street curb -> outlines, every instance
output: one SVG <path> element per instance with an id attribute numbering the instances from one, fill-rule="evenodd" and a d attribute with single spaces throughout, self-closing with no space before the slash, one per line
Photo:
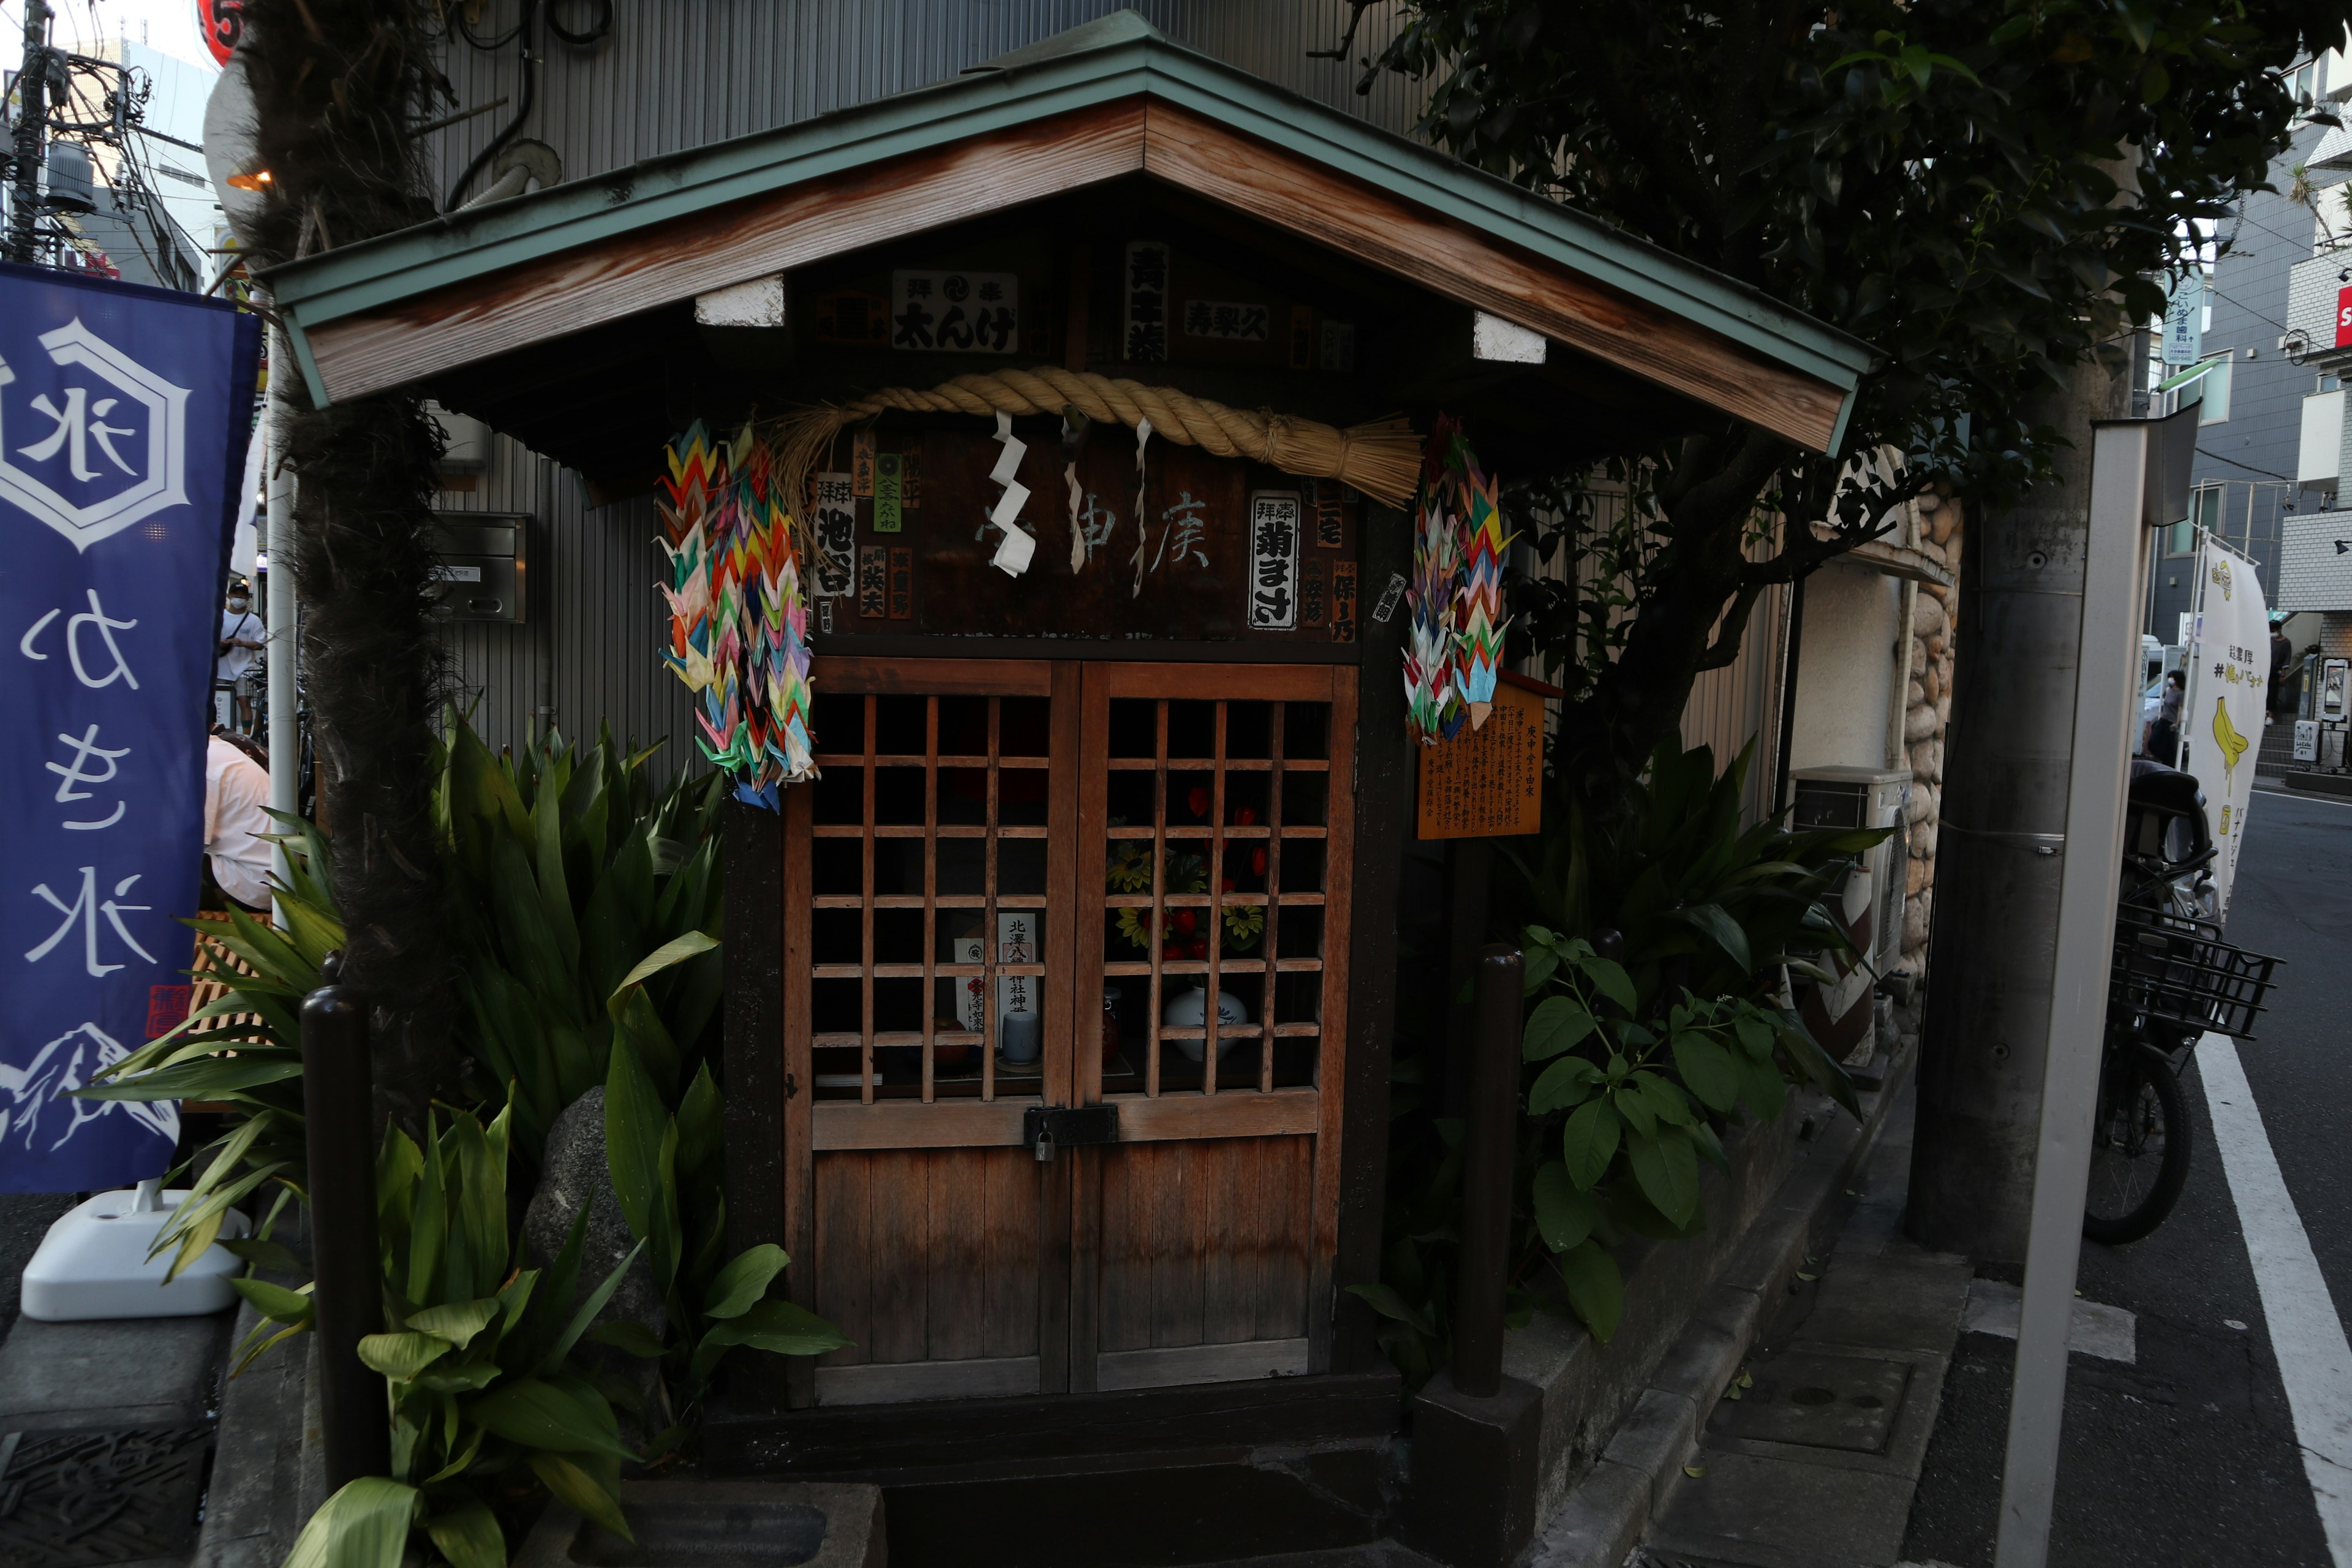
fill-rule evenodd
<path id="1" fill-rule="evenodd" d="M 310 1390 L 317 1336 L 305 1335 L 264 1353 L 240 1375 L 227 1379 L 222 1391 L 215 1458 L 204 1516 L 189 1568 L 279 1568 L 303 1524 L 323 1498 L 323 1471 L 318 1408 Z M 262 1321 L 251 1303 L 242 1303 L 236 1315 L 230 1345 L 241 1344 Z"/>
<path id="2" fill-rule="evenodd" d="M 1851 1207 L 1849 1188 L 1874 1149 L 1886 1118 L 1916 1068 L 1916 1046 L 1890 1066 L 1860 1125 L 1840 1119 L 1787 1178 L 1751 1226 L 1594 1463 L 1576 1480 L 1520 1556 L 1520 1568 L 1621 1568 L 1639 1543 L 1651 1519 L 1664 1508 L 1699 1447 L 1704 1423 L 1767 1324 L 1767 1306 L 1786 1294 L 1803 1261 L 1823 1252 Z"/>

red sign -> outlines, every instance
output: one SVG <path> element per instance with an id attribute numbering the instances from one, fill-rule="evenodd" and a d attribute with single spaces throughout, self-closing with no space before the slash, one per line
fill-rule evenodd
<path id="1" fill-rule="evenodd" d="M 244 0 L 195 0 L 199 27 L 216 63 L 226 66 L 242 36 L 245 22 L 243 15 Z"/>
<path id="2" fill-rule="evenodd" d="M 2334 347 L 2352 346 L 2352 286 L 2339 289 L 2335 318 Z"/>

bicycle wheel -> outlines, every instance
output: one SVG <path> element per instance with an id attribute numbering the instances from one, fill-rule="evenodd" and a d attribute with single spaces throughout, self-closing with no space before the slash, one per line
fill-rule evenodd
<path id="1" fill-rule="evenodd" d="M 2103 1068 L 2090 1166 L 2084 1233 L 2088 1239 L 2112 1245 L 2133 1242 L 2149 1234 L 2173 1209 L 2186 1183 L 2191 1151 L 2190 1126 L 2181 1089 L 2168 1060 L 2147 1047 L 2131 1046 L 2107 1052 Z"/>

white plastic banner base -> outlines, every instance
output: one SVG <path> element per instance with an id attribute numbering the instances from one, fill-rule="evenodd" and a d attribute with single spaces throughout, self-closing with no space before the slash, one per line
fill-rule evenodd
<path id="1" fill-rule="evenodd" d="M 173 1209 L 187 1195 L 184 1190 L 160 1191 L 160 1182 L 149 1182 L 136 1189 L 101 1193 L 75 1206 L 53 1224 L 22 1275 L 22 1315 L 44 1322 L 206 1315 L 225 1310 L 237 1300 L 229 1280 L 244 1267 L 239 1259 L 215 1243 L 168 1284 L 163 1283 L 177 1247 L 149 1256 Z M 231 1210 L 222 1226 L 222 1234 L 234 1239 L 246 1234 L 246 1218 Z"/>

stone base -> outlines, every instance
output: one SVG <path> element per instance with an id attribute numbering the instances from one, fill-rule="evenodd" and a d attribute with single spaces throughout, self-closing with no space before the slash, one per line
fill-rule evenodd
<path id="1" fill-rule="evenodd" d="M 1514 1560 L 1533 1532 L 1538 1488 L 1542 1405 L 1541 1390 L 1507 1376 L 1497 1395 L 1480 1398 L 1463 1394 L 1454 1386 L 1450 1371 L 1441 1371 L 1411 1403 L 1412 1468 L 1399 1539 L 1457 1568 L 1496 1568 Z"/>

